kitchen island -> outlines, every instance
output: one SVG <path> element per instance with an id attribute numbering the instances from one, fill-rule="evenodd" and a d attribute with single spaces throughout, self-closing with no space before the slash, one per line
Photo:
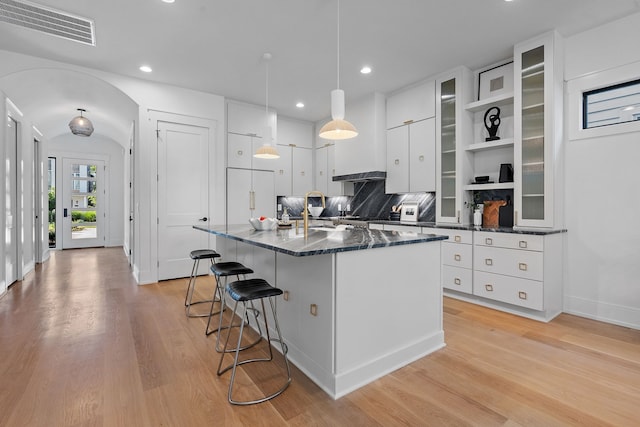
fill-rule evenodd
<path id="1" fill-rule="evenodd" d="M 442 322 L 442 290 L 440 277 L 441 241 L 448 237 L 429 234 L 361 229 L 334 230 L 310 228 L 306 240 L 302 230 L 288 229 L 258 231 L 243 225 L 231 226 L 193 227 L 216 235 L 216 250 L 221 253 L 223 261 L 238 261 L 254 269 L 256 277 L 263 278 L 284 291 L 283 298 L 278 300 L 278 315 L 290 360 L 326 392 L 336 399 L 380 377 L 445 346 Z"/>

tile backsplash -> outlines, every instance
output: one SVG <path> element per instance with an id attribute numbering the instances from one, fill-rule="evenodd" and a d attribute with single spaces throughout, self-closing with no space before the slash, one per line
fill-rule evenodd
<path id="1" fill-rule="evenodd" d="M 326 198 L 325 208 L 320 217 L 330 217 L 344 215 L 351 215 L 365 218 L 387 220 L 393 206 L 399 206 L 404 202 L 419 202 L 419 221 L 435 222 L 435 193 L 385 194 L 385 180 L 355 182 L 353 196 L 334 196 Z M 277 196 L 278 218 L 282 215 L 283 208 L 286 207 L 291 217 L 301 217 L 304 204 L 304 197 Z M 314 206 L 321 206 L 321 197 L 310 197 L 308 202 Z"/>

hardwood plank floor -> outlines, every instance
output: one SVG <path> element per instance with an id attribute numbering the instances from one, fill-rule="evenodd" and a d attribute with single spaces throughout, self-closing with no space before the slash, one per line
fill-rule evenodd
<path id="1" fill-rule="evenodd" d="M 547 325 L 445 297 L 444 320 L 446 347 L 336 401 L 332 400 L 294 367 L 292 386 L 281 396 L 263 404 L 246 407 L 229 406 L 226 399 L 229 375 L 216 376 L 215 336 L 204 336 L 205 319 L 185 317 L 183 305 L 186 278 L 142 286 L 135 285 L 121 247 L 53 252 L 49 261 L 39 266 L 24 281 L 14 284 L 0 302 L 0 426 L 198 426 L 202 425 L 311 426 L 640 426 L 640 331 L 563 314 Z M 275 381 L 269 367 L 264 366 L 239 370 L 238 381 L 248 391 L 260 391 Z M 198 278 L 199 297 L 204 298 L 212 292 L 213 280 L 209 277 Z"/>

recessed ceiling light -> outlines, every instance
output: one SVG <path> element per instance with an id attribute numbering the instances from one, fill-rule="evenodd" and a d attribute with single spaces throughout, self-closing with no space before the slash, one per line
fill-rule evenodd
<path id="1" fill-rule="evenodd" d="M 173 3 L 176 1 L 174 0 L 162 0 L 163 2 L 168 3 Z"/>
<path id="2" fill-rule="evenodd" d="M 297 102 L 296 105 L 297 108 L 304 108 L 305 104 L 302 102 Z"/>
<path id="3" fill-rule="evenodd" d="M 150 66 L 144 65 L 139 67 L 140 71 L 147 73 L 148 73 L 152 72 L 152 68 Z"/>
<path id="4" fill-rule="evenodd" d="M 360 71 L 363 74 L 368 74 L 372 72 L 372 71 L 371 67 L 367 66 L 363 66 Z"/>

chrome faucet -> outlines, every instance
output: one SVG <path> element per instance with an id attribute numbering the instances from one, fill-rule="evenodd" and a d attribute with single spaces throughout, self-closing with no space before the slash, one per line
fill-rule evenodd
<path id="1" fill-rule="evenodd" d="M 303 213 L 304 225 L 304 238 L 307 239 L 308 235 L 308 222 L 309 222 L 308 218 L 309 214 L 308 205 L 308 197 L 311 195 L 316 195 L 321 197 L 322 203 L 322 207 L 324 208 L 326 207 L 325 202 L 325 195 L 321 192 L 317 190 L 313 190 L 305 194 L 304 203 Z"/>

